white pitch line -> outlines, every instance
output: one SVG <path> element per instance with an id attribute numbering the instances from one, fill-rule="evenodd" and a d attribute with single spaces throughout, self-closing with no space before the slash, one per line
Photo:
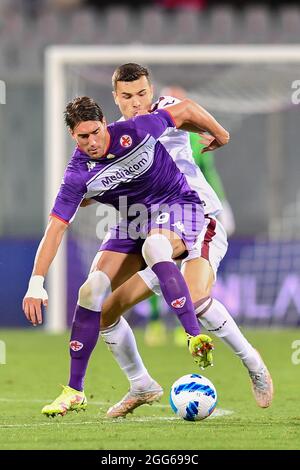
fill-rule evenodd
<path id="1" fill-rule="evenodd" d="M 37 399 L 24 399 L 4 398 L 0 398 L 0 402 L 4 402 L 29 403 L 46 403 L 51 402 L 51 399 L 43 399 L 45 400 Z M 103 406 L 109 406 L 113 403 L 109 402 L 101 401 L 90 401 L 89 400 L 88 405 Z M 167 408 L 170 406 L 157 403 L 152 405 L 153 407 L 162 408 Z"/>
<path id="2" fill-rule="evenodd" d="M 51 402 L 51 400 L 49 399 L 42 400 L 40 399 L 24 399 L 4 398 L 0 398 L 0 402 L 4 402 L 37 403 L 44 403 Z M 209 418 L 213 418 L 221 416 L 229 415 L 235 413 L 231 410 L 229 410 L 218 408 L 217 408 Z M 87 405 L 101 406 L 110 406 L 112 402 L 98 401 L 91 401 L 87 403 L 89 404 Z M 154 408 L 159 408 L 166 409 L 170 407 L 170 405 L 166 404 L 154 403 L 150 406 Z"/>
<path id="3" fill-rule="evenodd" d="M 100 422 L 112 423 L 115 424 L 138 423 L 149 423 L 159 421 L 183 421 L 182 419 L 176 416 L 147 416 L 143 417 L 131 417 L 127 419 L 120 418 L 114 419 L 104 417 L 97 421 L 81 421 L 79 426 L 86 425 L 99 426 Z M 54 418 L 50 422 L 44 423 L 34 423 L 12 424 L 0 424 L 0 429 L 15 428 L 36 428 L 46 426 L 74 426 L 74 422 L 59 421 Z M 218 418 L 229 415 L 233 414 L 233 410 L 225 410 L 221 408 L 217 408 L 212 415 L 207 418 L 208 419 Z M 17 400 L 20 401 L 35 402 L 39 400 Z M 13 401 L 13 399 L 6 399 L 2 398 L 1 401 Z M 159 405 L 165 408 L 169 408 L 169 405 Z M 60 416 L 59 419 L 63 419 Z"/>
<path id="4" fill-rule="evenodd" d="M 169 421 L 183 421 L 178 417 L 168 417 L 151 416 L 147 417 L 131 417 L 128 419 L 119 418 L 115 419 L 112 419 L 104 417 L 97 421 L 93 421 L 79 422 L 80 426 L 85 425 L 90 425 L 99 426 L 100 422 L 120 423 L 140 422 L 144 422 Z M 6 424 L 0 424 L 0 429 L 11 428 L 31 428 L 47 426 L 55 426 L 59 425 L 68 426 L 74 426 L 74 422 L 59 421 L 54 418 L 54 419 L 49 422 L 42 423 Z M 233 414 L 233 410 L 216 409 L 212 415 L 207 418 L 208 420 L 221 417 Z M 63 419 L 60 416 L 59 419 Z"/>
<path id="5" fill-rule="evenodd" d="M 3 428 L 30 428 L 46 426 L 61 425 L 67 426 L 70 425 L 74 426 L 74 422 L 64 422 L 58 423 L 57 421 L 53 421 L 53 422 L 40 423 L 36 423 L 26 424 L 28 423 L 20 424 L 2 424 L 0 425 L 0 429 Z M 90 421 L 92 422 L 81 422 L 80 425 L 98 425 L 100 424 L 94 421 Z"/>

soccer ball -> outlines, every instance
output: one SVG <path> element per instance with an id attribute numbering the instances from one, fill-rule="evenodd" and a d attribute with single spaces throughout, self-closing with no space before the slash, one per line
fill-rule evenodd
<path id="1" fill-rule="evenodd" d="M 217 403 L 217 393 L 215 388 L 211 381 L 205 377 L 197 374 L 188 374 L 180 378 L 172 385 L 170 393 L 170 403 L 171 407 L 177 416 L 189 421 L 196 421 L 206 419 L 214 410 Z"/>

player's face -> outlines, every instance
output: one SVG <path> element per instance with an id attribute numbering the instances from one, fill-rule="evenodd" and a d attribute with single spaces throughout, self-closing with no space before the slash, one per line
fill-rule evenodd
<path id="1" fill-rule="evenodd" d="M 149 111 L 151 107 L 153 98 L 153 86 L 149 82 L 146 76 L 142 76 L 137 80 L 129 82 L 119 81 L 117 82 L 116 89 L 113 93 L 116 105 L 118 106 L 123 116 L 127 119 L 131 118 L 139 114 L 145 113 Z"/>
<path id="2" fill-rule="evenodd" d="M 71 134 L 72 136 L 81 150 L 87 154 L 92 158 L 97 158 L 102 156 L 105 152 L 108 137 L 106 127 L 106 122 L 104 119 L 103 122 L 99 121 L 83 121 L 76 125 Z"/>

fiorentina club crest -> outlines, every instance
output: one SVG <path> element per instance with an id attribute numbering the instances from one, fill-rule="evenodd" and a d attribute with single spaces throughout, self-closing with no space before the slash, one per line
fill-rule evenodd
<path id="1" fill-rule="evenodd" d="M 70 348 L 74 351 L 78 351 L 82 349 L 83 348 L 83 344 L 81 342 L 74 340 L 70 342 Z"/>
<path id="2" fill-rule="evenodd" d="M 186 297 L 182 297 L 177 299 L 176 299 L 171 302 L 171 306 L 175 308 L 181 308 L 185 305 L 186 301 Z"/>
<path id="3" fill-rule="evenodd" d="M 131 147 L 132 143 L 132 138 L 128 135 L 122 135 L 120 139 L 120 143 L 122 147 Z"/>
<path id="4" fill-rule="evenodd" d="M 87 164 L 88 172 L 89 172 L 96 166 L 97 162 L 91 161 L 89 161 L 85 164 Z"/>

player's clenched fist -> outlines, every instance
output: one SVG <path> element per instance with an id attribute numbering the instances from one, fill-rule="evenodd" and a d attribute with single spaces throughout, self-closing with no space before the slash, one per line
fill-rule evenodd
<path id="1" fill-rule="evenodd" d="M 224 129 L 222 133 L 220 133 L 217 135 L 213 136 L 209 136 L 205 135 L 202 133 L 200 133 L 201 138 L 201 144 L 202 142 L 205 146 L 206 145 L 202 150 L 201 152 L 202 154 L 207 152 L 215 150 L 225 145 L 229 142 L 230 138 L 230 134 Z"/>
<path id="2" fill-rule="evenodd" d="M 48 302 L 48 295 L 46 291 L 43 286 L 44 282 L 44 276 L 35 275 L 30 278 L 28 289 L 24 297 L 23 302 L 23 308 L 26 318 L 35 326 L 42 323 L 42 317 L 41 304 L 43 303 L 44 306 L 47 306 Z"/>

